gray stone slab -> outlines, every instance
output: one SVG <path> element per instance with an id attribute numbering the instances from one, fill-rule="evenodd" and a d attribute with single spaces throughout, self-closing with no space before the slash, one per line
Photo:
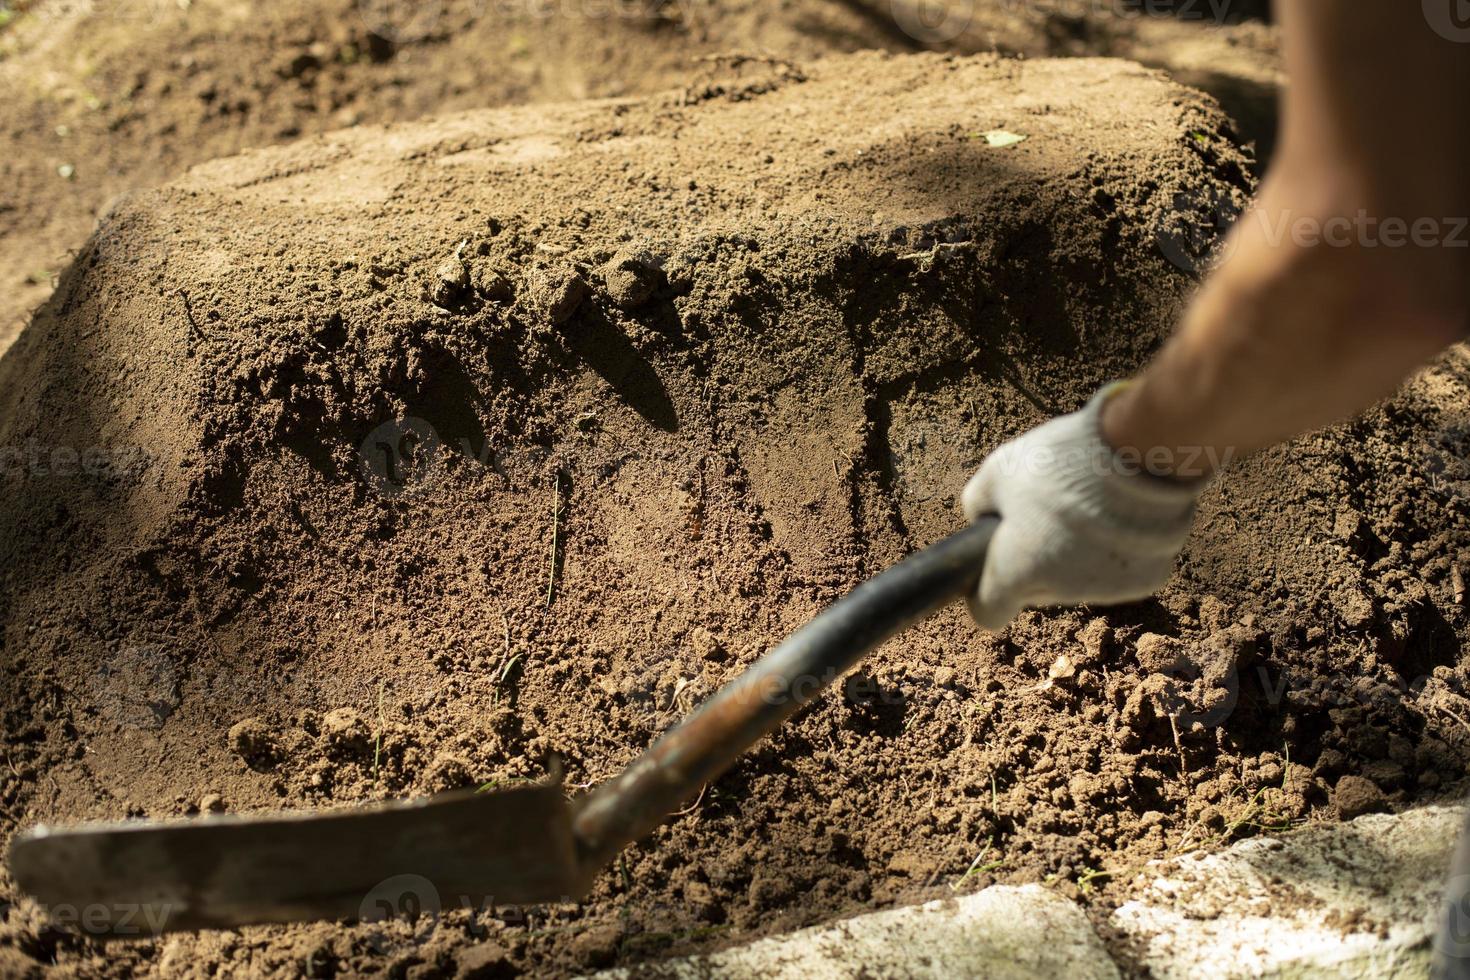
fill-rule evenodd
<path id="1" fill-rule="evenodd" d="M 1222 851 L 1152 862 L 1133 879 L 1132 898 L 1112 913 L 1114 951 L 1125 952 L 1126 974 L 1147 974 L 1158 980 L 1209 978 L 1415 978 L 1427 976 L 1443 884 L 1465 807 L 1431 806 L 1395 815 L 1370 815 L 1345 823 L 1308 828 L 1282 838 L 1258 837 Z M 1039 978 L 1117 978 L 1121 974 L 1079 906 L 1039 886 L 997 886 L 960 898 L 869 914 L 720 952 L 597 974 L 603 980 L 769 977 L 820 980 L 858 976 L 916 978 L 970 976 L 1016 980 Z"/>
<path id="2" fill-rule="evenodd" d="M 994 886 L 972 895 L 869 914 L 712 954 L 599 973 L 599 980 L 662 978 L 788 978 L 792 980 L 846 980 L 854 976 L 924 978 L 984 977 L 990 980 L 1050 980 L 1059 976 L 1075 980 L 1115 980 L 1120 975 L 1079 906 L 1039 886 Z"/>
<path id="3" fill-rule="evenodd" d="M 1153 863 L 1135 879 L 1136 897 L 1116 909 L 1111 923 L 1130 938 L 1139 964 L 1159 980 L 1232 977 L 1424 977 L 1427 973 L 1443 882 L 1465 810 L 1457 806 L 1433 806 L 1394 815 L 1368 815 L 1343 824 L 1306 829 L 1282 839 L 1263 837 L 1244 841 L 1222 852 Z"/>

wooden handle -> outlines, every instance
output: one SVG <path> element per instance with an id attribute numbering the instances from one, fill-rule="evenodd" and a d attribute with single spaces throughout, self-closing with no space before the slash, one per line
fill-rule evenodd
<path id="1" fill-rule="evenodd" d="M 882 642 L 974 589 L 997 519 L 986 518 L 920 551 L 854 589 L 716 693 L 685 720 L 662 736 L 620 775 L 598 787 L 584 799 L 572 825 L 585 865 L 596 868 L 661 823 L 678 805 L 731 766 L 736 759 Z"/>

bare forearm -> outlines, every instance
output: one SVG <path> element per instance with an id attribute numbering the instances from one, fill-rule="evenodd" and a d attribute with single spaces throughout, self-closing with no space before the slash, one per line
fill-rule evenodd
<path id="1" fill-rule="evenodd" d="M 1470 47 L 1453 44 L 1431 32 L 1416 4 L 1363 3 L 1359 0 L 1287 0 L 1281 11 L 1294 87 L 1284 100 L 1282 154 L 1256 205 L 1233 232 L 1229 258 L 1205 284 L 1171 341 L 1134 384 L 1111 399 L 1102 416 L 1103 435 L 1116 447 L 1144 453 L 1162 448 L 1161 459 L 1227 460 L 1349 415 L 1388 394 L 1406 375 L 1461 334 L 1470 315 L 1470 249 L 1456 246 L 1456 217 L 1470 212 L 1470 183 L 1459 170 L 1467 150 L 1467 100 L 1470 96 Z M 1423 236 L 1403 233 L 1417 222 L 1431 222 Z"/>
<path id="2" fill-rule="evenodd" d="M 1137 381 L 1114 398 L 1103 413 L 1104 434 L 1115 447 L 1136 449 L 1142 454 L 1163 447 L 1157 458 L 1223 462 L 1346 417 L 1389 394 L 1410 372 L 1457 339 L 1465 321 L 1460 316 L 1414 292 L 1404 280 L 1359 257 L 1326 247 L 1307 248 L 1269 243 L 1254 218 L 1237 230 L 1241 239 L 1231 259 L 1202 289 L 1173 338 Z M 1184 477 L 1208 475 L 1206 470 L 1178 473 Z M 1272 205 L 1268 190 L 1261 209 Z"/>

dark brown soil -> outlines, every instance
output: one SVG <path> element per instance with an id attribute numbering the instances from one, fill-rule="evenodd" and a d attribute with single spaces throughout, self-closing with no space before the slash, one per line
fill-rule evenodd
<path id="1" fill-rule="evenodd" d="M 0 132 L 0 352 L 5 349 L 119 195 L 172 179 L 193 163 L 352 125 L 414 119 L 448 111 L 565 99 L 633 95 L 701 83 L 712 55 L 740 53 L 797 60 L 860 49 L 1122 56 L 1168 69 L 1185 82 L 1214 93 L 1265 154 L 1274 127 L 1275 39 L 1260 23 L 1217 28 L 1199 16 L 1218 7 L 1218 0 L 1191 0 L 1175 19 L 1139 14 L 1164 5 L 1070 0 L 1025 4 L 953 0 L 950 18 L 896 19 L 889 0 L 680 0 L 319 0 L 258 4 L 218 0 L 11 0 L 0 7 L 0 90 L 7 94 Z"/>
<path id="2" fill-rule="evenodd" d="M 1166 259 L 1181 222 L 1214 226 L 1206 201 L 1242 202 L 1252 168 L 1231 125 L 1207 99 L 1125 61 L 859 56 L 811 64 L 716 63 L 684 88 L 650 98 L 475 113 L 412 126 L 367 127 L 215 162 L 116 207 L 0 365 L 0 614 L 4 625 L 4 834 L 37 822 L 329 805 L 541 776 L 554 753 L 575 788 L 608 778 L 703 697 L 856 582 L 955 528 L 954 494 L 988 449 L 1136 368 L 1168 331 L 1194 280 Z M 260 928 L 100 947 L 48 928 L 7 882 L 6 968 L 55 963 L 67 975 L 450 975 L 469 969 L 553 973 L 650 959 L 996 881 L 1046 881 L 1106 909 L 1112 880 L 1143 860 L 1376 803 L 1361 776 L 1394 808 L 1457 789 L 1470 745 L 1459 643 L 1464 634 L 1465 455 L 1467 364 L 1459 352 L 1366 419 L 1239 464 L 1211 491 L 1179 574 L 1158 600 L 1116 610 L 1027 613 L 1002 636 L 980 635 L 956 609 L 887 646 L 604 876 L 585 905 L 445 915 L 416 923 Z M 1001 149 L 979 137 L 994 128 L 1028 137 Z"/>

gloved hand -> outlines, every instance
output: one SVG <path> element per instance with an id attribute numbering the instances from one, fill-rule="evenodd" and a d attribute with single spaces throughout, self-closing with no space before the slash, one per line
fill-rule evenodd
<path id="1" fill-rule="evenodd" d="M 1145 471 L 1141 462 L 1114 451 L 1103 439 L 1100 428 L 1101 406 L 1121 385 L 1103 387 L 1080 411 L 1054 419 L 995 449 L 962 492 L 962 506 L 968 521 L 990 513 L 1001 519 L 990 543 L 978 589 L 968 604 L 976 623 L 993 631 L 1004 627 L 1023 607 L 1083 603 L 1117 603 L 1142 599 L 1158 590 L 1172 573 L 1174 560 L 1187 538 L 1197 498 L 1208 480 L 1181 482 Z"/>

